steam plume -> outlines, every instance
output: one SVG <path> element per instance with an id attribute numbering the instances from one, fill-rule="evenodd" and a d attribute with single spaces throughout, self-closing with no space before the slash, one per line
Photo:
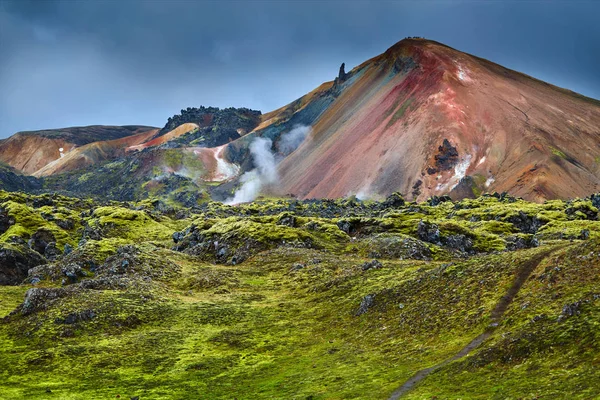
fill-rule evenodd
<path id="1" fill-rule="evenodd" d="M 278 146 L 280 154 L 278 158 L 271 150 L 273 143 L 271 139 L 259 137 L 255 138 L 249 146 L 249 150 L 256 168 L 243 174 L 240 178 L 242 185 L 235 193 L 233 197 L 226 200 L 225 204 L 236 204 L 252 201 L 257 198 L 264 186 L 274 184 L 279 182 L 279 178 L 277 170 L 277 166 L 281 159 L 295 150 L 306 138 L 311 131 L 310 127 L 298 125 L 294 127 L 291 131 L 281 136 Z"/>

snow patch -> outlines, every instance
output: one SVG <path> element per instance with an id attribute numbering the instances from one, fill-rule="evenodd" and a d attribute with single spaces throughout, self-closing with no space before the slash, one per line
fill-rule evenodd
<path id="1" fill-rule="evenodd" d="M 480 160 L 477 165 L 480 165 L 485 162 L 486 158 L 486 156 L 483 156 Z"/>
<path id="2" fill-rule="evenodd" d="M 457 71 L 457 76 L 460 81 L 467 82 L 471 81 L 471 80 L 466 70 L 459 64 L 457 64 L 457 68 L 458 72 Z"/>
<path id="3" fill-rule="evenodd" d="M 486 180 L 485 185 L 487 187 L 488 187 L 496 180 L 491 176 Z"/>

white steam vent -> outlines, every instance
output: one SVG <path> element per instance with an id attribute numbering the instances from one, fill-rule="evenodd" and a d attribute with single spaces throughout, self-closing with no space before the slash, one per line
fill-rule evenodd
<path id="1" fill-rule="evenodd" d="M 278 183 L 279 179 L 277 167 L 282 158 L 288 155 L 301 145 L 302 141 L 306 140 L 311 131 L 310 126 L 297 125 L 290 131 L 281 136 L 278 146 L 280 154 L 276 154 L 272 151 L 273 141 L 268 138 L 256 137 L 249 146 L 249 150 L 254 162 L 256 168 L 243 174 L 240 178 L 241 187 L 233 194 L 235 195 L 224 202 L 229 205 L 252 201 L 258 197 L 262 188 L 266 186 Z"/>

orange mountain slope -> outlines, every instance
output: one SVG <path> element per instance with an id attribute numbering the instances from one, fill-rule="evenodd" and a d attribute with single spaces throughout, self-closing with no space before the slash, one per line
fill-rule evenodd
<path id="1" fill-rule="evenodd" d="M 5 163 L 26 174 L 33 174 L 47 165 L 61 158 L 75 148 L 94 142 L 114 140 L 154 130 L 157 128 L 142 126 L 88 126 L 86 127 L 78 127 L 36 131 L 20 132 L 0 142 L 0 161 Z"/>
<path id="2" fill-rule="evenodd" d="M 118 139 L 94 142 L 73 149 L 63 154 L 63 156 L 49 163 L 42 168 L 32 174 L 37 177 L 47 176 L 78 169 L 104 161 L 124 156 L 128 148 L 145 142 L 153 137 L 160 130 L 156 128 L 141 133 Z"/>
<path id="3" fill-rule="evenodd" d="M 346 77 L 333 85 L 339 93 L 312 123 L 312 135 L 280 164 L 280 186 L 273 191 L 294 194 L 301 198 L 338 197 L 356 194 L 365 197 L 385 196 L 397 190 L 419 201 L 433 195 L 450 194 L 460 198 L 486 191 L 503 191 L 535 201 L 588 195 L 600 189 L 600 102 L 554 86 L 435 42 L 421 39 L 405 39 L 383 53 L 350 71 Z M 283 107 L 272 118 L 284 115 Z M 258 128 L 267 129 L 268 119 Z M 259 129 L 251 135 L 261 135 Z"/>

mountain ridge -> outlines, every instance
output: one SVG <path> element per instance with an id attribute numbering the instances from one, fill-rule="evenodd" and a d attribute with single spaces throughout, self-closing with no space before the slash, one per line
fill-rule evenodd
<path id="1" fill-rule="evenodd" d="M 35 152 L 15 157 L 2 150 L 25 135 L 19 133 L 0 143 L 0 159 L 27 174 L 53 177 L 49 190 L 61 186 L 61 173 L 90 174 L 80 168 L 118 160 L 131 161 L 135 151 L 173 147 L 182 159 L 195 152 L 198 166 L 191 175 L 184 165 L 172 167 L 165 164 L 162 156 L 143 158 L 148 162 L 156 162 L 156 174 L 145 179 L 156 179 L 162 173 L 180 174 L 190 178 L 200 191 L 206 191 L 215 199 L 225 200 L 240 186 L 243 174 L 257 167 L 249 145 L 258 137 L 272 141 L 270 150 L 277 159 L 278 181 L 261 188 L 265 194 L 303 198 L 335 198 L 355 195 L 364 198 L 383 198 L 397 190 L 418 202 L 432 196 L 449 195 L 456 199 L 476 196 L 485 192 L 507 192 L 534 201 L 577 196 L 583 197 L 600 190 L 600 102 L 429 39 L 406 38 L 347 72 L 341 68 L 338 76 L 285 106 L 264 114 L 249 109 L 187 108 L 168 120 L 163 129 L 153 128 L 132 136 L 94 141 L 82 145 L 64 141 L 47 143 L 43 132 L 35 137 L 36 141 Z M 283 154 L 280 150 L 283 137 L 298 126 L 310 128 L 310 133 L 294 152 Z M 58 159 L 57 148 L 65 150 L 64 159 Z M 85 187 L 67 184 L 85 191 Z"/>

